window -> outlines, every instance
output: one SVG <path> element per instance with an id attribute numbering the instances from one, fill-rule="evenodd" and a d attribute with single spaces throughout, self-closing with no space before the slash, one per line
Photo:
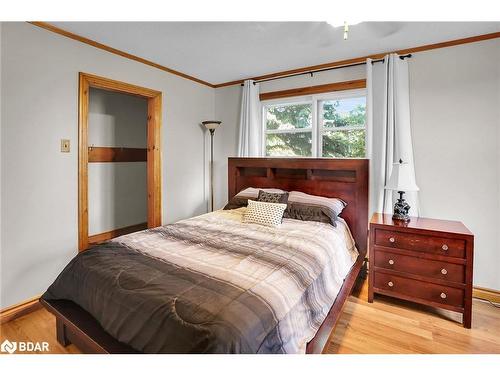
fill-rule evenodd
<path id="1" fill-rule="evenodd" d="M 364 90 L 353 90 L 307 97 L 276 101 L 270 101 L 263 104 L 263 115 L 265 131 L 264 144 L 265 156 L 327 157 L 348 158 L 365 157 L 365 150 L 366 124 L 365 126 L 366 99 Z"/>
<path id="2" fill-rule="evenodd" d="M 313 131 L 312 122 L 312 103 L 304 102 L 306 103 L 286 103 L 266 106 L 265 114 L 266 138 L 266 155 L 271 156 L 312 156 L 312 135 Z"/>

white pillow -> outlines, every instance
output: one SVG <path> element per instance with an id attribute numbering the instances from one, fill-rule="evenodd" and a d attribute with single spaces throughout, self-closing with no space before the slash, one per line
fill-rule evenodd
<path id="1" fill-rule="evenodd" d="M 273 227 L 277 227 L 281 224 L 283 217 L 284 212 L 287 208 L 287 204 L 277 203 L 260 202 L 258 201 L 248 200 L 248 204 L 247 209 L 243 216 L 243 223 L 253 223 Z"/>

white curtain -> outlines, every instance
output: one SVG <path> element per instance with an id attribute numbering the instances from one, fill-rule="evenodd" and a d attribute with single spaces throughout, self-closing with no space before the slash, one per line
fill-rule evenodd
<path id="1" fill-rule="evenodd" d="M 261 156 L 262 141 L 261 132 L 262 134 L 261 111 L 259 95 L 259 84 L 251 80 L 246 80 L 243 86 L 239 130 L 238 156 L 242 157 L 255 156 Z"/>
<path id="2" fill-rule="evenodd" d="M 367 155 L 370 159 L 370 215 L 374 212 L 392 213 L 394 201 L 396 193 L 383 189 L 392 172 L 392 165 L 400 159 L 409 164 L 411 172 L 415 175 L 409 104 L 409 75 L 407 59 L 401 59 L 395 53 L 385 56 L 383 63 L 372 63 L 371 59 L 367 59 Z M 418 216 L 419 211 L 418 204 L 418 197 L 416 192 L 406 192 L 405 198 L 411 207 L 409 215 Z"/>

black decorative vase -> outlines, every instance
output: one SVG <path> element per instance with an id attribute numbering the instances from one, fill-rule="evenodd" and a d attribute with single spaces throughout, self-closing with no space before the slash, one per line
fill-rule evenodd
<path id="1" fill-rule="evenodd" d="M 410 221 L 410 217 L 408 213 L 410 209 L 410 205 L 404 200 L 403 196 L 404 192 L 402 191 L 398 191 L 398 192 L 400 196 L 394 206 L 394 209 L 393 220 L 397 220 L 405 222 L 409 222 Z"/>

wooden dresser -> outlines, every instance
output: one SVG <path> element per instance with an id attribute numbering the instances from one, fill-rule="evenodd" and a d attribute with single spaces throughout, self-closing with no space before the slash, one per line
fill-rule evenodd
<path id="1" fill-rule="evenodd" d="M 412 217 L 410 222 L 406 223 L 392 220 L 392 215 L 374 213 L 370 221 L 369 264 L 369 290 L 368 301 L 372 303 L 375 293 L 391 296 L 431 306 L 463 313 L 463 327 L 471 328 L 473 257 L 473 248 L 474 236 L 461 222 Z"/>

